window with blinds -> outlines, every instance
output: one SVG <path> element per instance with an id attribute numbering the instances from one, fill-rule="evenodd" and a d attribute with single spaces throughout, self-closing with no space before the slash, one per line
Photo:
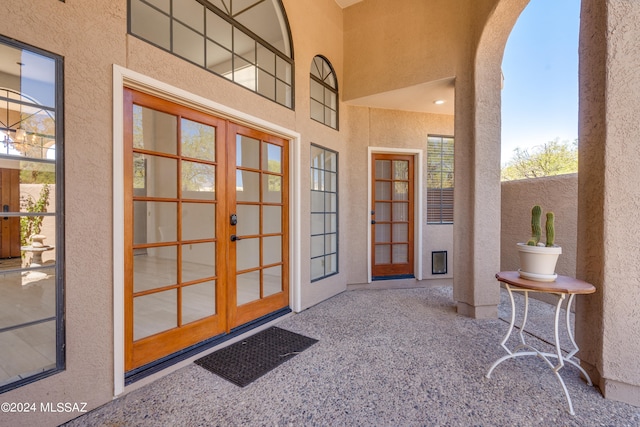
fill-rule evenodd
<path id="1" fill-rule="evenodd" d="M 427 223 L 432 224 L 453 224 L 454 195 L 454 138 L 446 136 L 428 136 L 427 161 Z"/>

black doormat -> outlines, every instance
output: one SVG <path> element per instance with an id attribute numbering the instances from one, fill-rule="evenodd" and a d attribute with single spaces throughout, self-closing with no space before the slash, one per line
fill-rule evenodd
<path id="1" fill-rule="evenodd" d="M 193 362 L 198 365 L 241 387 L 244 387 L 291 358 L 315 344 L 318 340 L 276 327 L 272 327 L 222 349 Z"/>

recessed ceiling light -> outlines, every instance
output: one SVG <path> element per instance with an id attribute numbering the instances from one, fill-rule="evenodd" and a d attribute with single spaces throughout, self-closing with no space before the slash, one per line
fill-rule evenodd
<path id="1" fill-rule="evenodd" d="M 439 105 L 441 105 L 445 103 L 445 100 L 439 99 L 437 100 L 436 101 L 435 99 L 434 104 Z"/>

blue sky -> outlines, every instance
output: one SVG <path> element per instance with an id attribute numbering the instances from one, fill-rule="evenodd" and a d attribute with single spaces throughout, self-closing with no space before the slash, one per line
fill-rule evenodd
<path id="1" fill-rule="evenodd" d="M 506 45 L 502 66 L 504 77 L 504 87 L 502 93 L 502 165 L 512 157 L 515 147 L 530 148 L 558 138 L 562 141 L 574 141 L 578 136 L 578 39 L 580 0 L 531 0 L 514 27 Z"/>

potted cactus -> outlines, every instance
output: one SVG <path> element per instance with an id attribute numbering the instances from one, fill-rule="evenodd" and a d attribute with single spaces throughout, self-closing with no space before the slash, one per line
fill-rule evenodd
<path id="1" fill-rule="evenodd" d="M 520 257 L 520 268 L 519 273 L 521 277 L 532 280 L 541 281 L 554 281 L 558 275 L 555 272 L 555 267 L 559 256 L 562 252 L 562 248 L 555 245 L 554 213 L 550 212 L 546 213 L 546 243 L 540 242 L 542 233 L 541 226 L 542 208 L 538 204 L 532 208 L 531 224 L 532 236 L 526 243 L 517 243 Z"/>

